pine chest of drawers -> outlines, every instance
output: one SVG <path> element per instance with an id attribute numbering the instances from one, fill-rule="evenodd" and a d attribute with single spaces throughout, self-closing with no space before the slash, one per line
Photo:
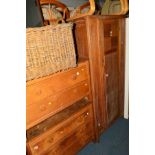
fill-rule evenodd
<path id="1" fill-rule="evenodd" d="M 93 139 L 94 132 L 93 125 L 93 119 L 92 104 L 83 99 L 77 103 L 71 106 L 63 111 L 58 113 L 52 117 L 41 123 L 40 124 L 33 127 L 27 131 L 27 137 L 29 149 L 30 149 L 32 154 L 37 155 L 42 155 L 46 154 L 53 155 L 73 155 L 78 152 L 81 148 Z"/>
<path id="2" fill-rule="evenodd" d="M 58 155 L 62 155 L 66 154 L 69 155 L 73 155 L 81 149 L 85 145 L 94 139 L 94 123 L 92 102 L 90 82 L 88 61 L 81 61 L 77 67 L 48 76 L 38 79 L 27 82 L 27 96 L 27 105 L 26 109 L 27 115 L 26 117 L 27 119 L 26 123 L 27 127 L 27 147 L 30 153 L 29 154 L 43 155 L 45 154 Z"/>

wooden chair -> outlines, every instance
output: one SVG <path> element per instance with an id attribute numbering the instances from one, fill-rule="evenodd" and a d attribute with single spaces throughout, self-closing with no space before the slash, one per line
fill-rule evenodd
<path id="1" fill-rule="evenodd" d="M 82 17 L 89 15 L 92 15 L 95 11 L 95 4 L 94 0 L 89 0 L 89 2 L 87 2 L 77 8 L 76 11 L 75 15 L 71 17 L 70 15 L 70 18 L 67 18 L 67 21 L 69 21 Z M 90 8 L 87 12 L 83 13 L 82 12 L 83 9 L 88 7 L 89 5 L 90 7 Z"/>
<path id="2" fill-rule="evenodd" d="M 59 23 L 59 22 L 67 19 L 71 16 L 70 15 L 69 11 L 66 5 L 56 0 L 35 0 L 37 1 L 37 5 L 39 9 L 41 16 L 42 20 L 42 24 L 44 25 L 55 24 Z M 45 18 L 43 14 L 43 6 L 46 6 L 44 5 L 49 6 L 53 5 L 55 10 L 56 11 L 62 15 L 61 20 L 59 17 L 59 19 L 56 17 L 54 17 L 54 18 L 50 16 L 50 9 L 49 12 L 49 19 L 45 19 Z"/>
<path id="3" fill-rule="evenodd" d="M 51 4 L 56 6 L 55 7 L 57 10 L 58 11 L 62 14 L 63 14 L 61 21 L 62 20 L 67 21 L 71 21 L 75 19 L 89 15 L 92 15 L 95 11 L 95 4 L 94 0 L 89 0 L 89 2 L 85 3 L 77 8 L 76 11 L 75 15 L 74 16 L 70 16 L 70 13 L 66 5 L 56 0 L 36 0 L 37 2 L 38 7 L 41 15 L 42 20 L 42 24 L 45 25 L 47 25 L 51 23 L 57 23 L 61 20 L 54 18 L 54 19 L 52 18 L 48 19 L 48 20 L 44 18 L 43 13 L 42 7 L 43 5 L 47 5 Z M 90 7 L 90 8 L 87 12 L 83 13 L 82 12 L 83 8 L 84 9 L 88 7 Z"/>

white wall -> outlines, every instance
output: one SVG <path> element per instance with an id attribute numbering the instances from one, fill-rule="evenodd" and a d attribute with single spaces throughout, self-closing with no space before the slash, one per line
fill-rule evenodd
<path id="1" fill-rule="evenodd" d="M 125 91 L 124 106 L 124 118 L 128 119 L 129 115 L 129 108 L 128 110 L 129 106 L 129 18 L 126 18 L 126 42 L 125 57 Z"/>

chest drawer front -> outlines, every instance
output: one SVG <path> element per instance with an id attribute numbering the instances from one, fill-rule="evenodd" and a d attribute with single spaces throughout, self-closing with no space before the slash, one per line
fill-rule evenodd
<path id="1" fill-rule="evenodd" d="M 75 86 L 64 91 L 60 92 L 53 96 L 50 96 L 40 101 L 30 105 L 27 105 L 27 110 L 26 108 L 27 116 L 27 128 L 29 128 L 36 124 L 60 111 L 69 106 L 75 102 L 81 99 L 89 94 L 89 81 L 85 80 L 87 81 L 80 82 L 80 83 L 75 85 Z"/>
<path id="2" fill-rule="evenodd" d="M 90 104 L 87 108 L 80 112 L 75 116 L 71 117 L 67 120 L 63 122 L 57 126 L 49 130 L 43 134 L 36 138 L 32 139 L 29 143 L 29 145 L 33 154 L 35 154 L 39 155 L 44 154 L 54 146 L 60 143 L 62 144 L 62 143 L 66 138 L 70 136 L 70 134 L 76 131 L 79 134 L 75 133 L 78 135 L 81 134 L 81 131 L 79 131 L 80 128 L 84 128 L 86 131 L 86 129 L 93 130 L 92 125 L 92 107 Z M 84 134 L 88 135 L 86 134 L 92 135 L 93 131 Z M 78 130 L 78 131 L 75 130 L 79 129 Z M 81 141 L 81 139 L 78 140 Z M 61 149 L 60 147 L 59 149 Z M 80 127 L 81 126 L 83 127 Z M 73 140 L 74 142 L 74 139 Z"/>
<path id="3" fill-rule="evenodd" d="M 60 91 L 64 89 L 66 89 L 82 81 L 87 79 L 88 77 L 88 73 L 87 66 L 88 65 L 84 64 L 82 66 L 72 69 L 71 70 L 59 73 L 52 76 L 49 76 L 49 78 L 46 78 L 35 83 L 30 85 L 27 85 L 26 92 L 27 105 L 29 105 L 39 101 L 47 97 Z"/>
<path id="4" fill-rule="evenodd" d="M 51 148 L 44 154 L 48 155 L 76 155 L 82 147 L 83 147 L 92 140 L 92 134 L 90 134 L 94 131 L 93 130 L 91 126 L 91 124 L 86 124 L 82 126 L 81 126 L 68 136 L 62 141 L 59 143 L 55 145 Z"/>

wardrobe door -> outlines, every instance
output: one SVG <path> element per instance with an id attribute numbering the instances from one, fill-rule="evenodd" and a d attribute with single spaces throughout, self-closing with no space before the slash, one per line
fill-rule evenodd
<path id="1" fill-rule="evenodd" d="M 118 52 L 114 51 L 113 52 L 105 54 L 105 77 L 106 81 L 105 92 L 106 99 L 107 113 L 107 122 L 109 126 L 118 116 L 119 114 L 118 95 L 118 58 L 117 53 Z"/>

